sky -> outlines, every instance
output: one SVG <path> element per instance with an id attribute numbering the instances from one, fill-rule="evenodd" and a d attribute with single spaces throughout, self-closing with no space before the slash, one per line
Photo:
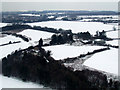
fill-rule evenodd
<path id="1" fill-rule="evenodd" d="M 88 1 L 95 2 L 119 2 L 120 0 L 0 0 L 3 2 L 90 2 Z"/>
<path id="2" fill-rule="evenodd" d="M 38 11 L 45 10 L 91 10 L 106 11 L 117 11 L 118 9 L 118 2 L 2 2 L 2 11 L 35 11 L 33 10 L 37 11 L 40 10 Z"/>

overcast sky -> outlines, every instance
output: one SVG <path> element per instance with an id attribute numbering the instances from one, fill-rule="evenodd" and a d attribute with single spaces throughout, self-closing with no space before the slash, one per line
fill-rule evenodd
<path id="1" fill-rule="evenodd" d="M 92 10 L 107 11 L 117 11 L 118 9 L 118 2 L 2 2 L 2 11 L 27 11 L 25 10 L 30 11 L 37 10 L 35 11 L 40 10 Z"/>

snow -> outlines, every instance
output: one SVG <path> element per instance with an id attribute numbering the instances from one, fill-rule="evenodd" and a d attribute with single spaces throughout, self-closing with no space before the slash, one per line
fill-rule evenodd
<path id="1" fill-rule="evenodd" d="M 118 75 L 118 49 L 114 49 L 112 48 L 109 50 L 105 51 L 98 53 L 97 53 L 87 60 L 85 61 L 83 65 L 88 66 L 95 69 L 107 72 L 112 73 L 116 75 Z"/>
<path id="2" fill-rule="evenodd" d="M 57 20 L 62 20 L 62 18 L 68 17 L 66 16 L 60 16 L 55 19 Z"/>
<path id="3" fill-rule="evenodd" d="M 0 75 L 0 78 L 2 78 L 1 81 L 2 79 L 2 83 L 0 83 L 0 88 L 45 88 L 41 85 L 30 82 L 24 82 L 15 78 L 10 78 Z"/>
<path id="4" fill-rule="evenodd" d="M 46 13 L 49 15 L 54 15 L 58 13 L 56 13 Z"/>
<path id="5" fill-rule="evenodd" d="M 16 50 L 23 49 L 24 49 L 30 46 L 30 44 L 26 42 L 22 42 L 20 43 L 13 44 L 2 46 L 0 48 L 0 53 L 1 51 L 0 58 L 0 59 L 7 56 L 9 54 L 10 54 Z"/>
<path id="6" fill-rule="evenodd" d="M 49 27 L 58 29 L 61 28 L 66 30 L 71 29 L 73 33 L 81 32 L 85 32 L 88 31 L 92 34 L 95 34 L 98 29 L 99 31 L 106 30 L 112 30 L 113 29 L 113 25 L 109 25 L 98 22 L 87 22 L 73 21 L 49 21 L 45 22 L 42 22 L 28 23 L 28 25 L 35 26 Z"/>
<path id="7" fill-rule="evenodd" d="M 50 38 L 53 34 L 54 33 L 50 33 L 36 30 L 28 29 L 25 30 L 19 33 L 20 34 L 24 35 L 31 38 L 33 40 L 29 42 L 26 42 L 19 38 L 13 37 L 15 36 L 8 35 L 5 37 L 0 38 L 0 46 L 2 44 L 9 43 L 9 41 L 13 41 L 11 42 L 17 41 L 21 41 L 21 43 L 12 44 L 3 46 L 0 47 L 0 52 L 2 52 L 0 55 L 0 59 L 8 55 L 9 53 L 10 55 L 13 51 L 21 49 L 24 49 L 34 44 L 34 42 L 39 40 L 41 38 L 45 39 Z"/>
<path id="8" fill-rule="evenodd" d="M 107 37 L 114 38 L 118 38 L 118 32 L 120 31 L 110 31 L 112 32 L 108 32 L 106 33 Z"/>
<path id="9" fill-rule="evenodd" d="M 22 40 L 21 38 L 16 38 L 15 36 L 7 35 L 7 36 L 0 38 L 0 45 L 2 44 L 9 43 L 10 40 L 12 42 L 17 41 L 21 41 L 21 43 L 12 44 L 3 46 L 0 46 L 0 53 L 1 51 L 0 58 L 0 59 L 8 55 L 9 54 L 10 54 L 16 50 L 23 49 L 24 49 L 30 46 L 31 44 Z"/>
<path id="10" fill-rule="evenodd" d="M 118 46 L 118 43 L 120 40 L 113 40 L 111 41 L 106 41 L 106 44 L 109 44 Z"/>
<path id="11" fill-rule="evenodd" d="M 47 32 L 36 30 L 30 29 L 26 29 L 21 32 L 17 34 L 19 34 L 24 35 L 31 38 L 33 42 L 34 41 L 38 41 L 40 38 L 45 39 L 49 38 L 54 34 L 52 33 Z"/>
<path id="12" fill-rule="evenodd" d="M 7 35 L 4 37 L 0 38 L 0 45 L 3 44 L 9 43 L 10 41 L 12 42 L 19 41 L 23 41 L 21 40 L 23 39 L 19 38 L 16 37 L 11 35 Z"/>
<path id="13" fill-rule="evenodd" d="M 49 19 L 54 18 L 54 16 L 50 16 L 48 17 Z"/>
<path id="14" fill-rule="evenodd" d="M 60 20 L 64 17 L 57 17 L 56 20 Z"/>
<path id="15" fill-rule="evenodd" d="M 83 20 L 79 20 L 85 22 L 93 20 L 94 19 L 81 19 Z"/>
<path id="16" fill-rule="evenodd" d="M 9 23 L 0 23 L 0 28 L 5 26 Z"/>
<path id="17" fill-rule="evenodd" d="M 118 23 L 106 23 L 109 25 L 113 25 L 117 27 L 118 29 Z"/>
<path id="18" fill-rule="evenodd" d="M 41 15 L 31 14 L 18 14 L 21 16 L 39 16 Z"/>
<path id="19" fill-rule="evenodd" d="M 104 48 L 101 46 L 71 46 L 66 44 L 64 45 L 58 45 L 52 46 L 44 47 L 45 50 L 50 50 L 52 54 L 52 57 L 56 59 L 57 60 L 66 58 L 71 57 L 75 57 L 80 55 L 81 54 L 86 54 L 87 52 L 91 52 L 95 50 L 96 49 Z"/>

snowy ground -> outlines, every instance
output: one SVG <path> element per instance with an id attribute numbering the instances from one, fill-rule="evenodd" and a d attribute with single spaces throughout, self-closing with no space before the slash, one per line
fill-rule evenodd
<path id="1" fill-rule="evenodd" d="M 47 18 L 51 19 L 55 17 L 54 16 L 50 16 Z"/>
<path id="2" fill-rule="evenodd" d="M 4 37 L 0 38 L 0 45 L 3 44 L 9 43 L 11 40 L 11 42 L 22 41 L 22 39 L 11 35 L 7 35 Z"/>
<path id="3" fill-rule="evenodd" d="M 118 38 L 118 32 L 120 31 L 110 31 L 112 32 L 108 32 L 106 33 L 107 37 L 114 38 Z"/>
<path id="4" fill-rule="evenodd" d="M 0 88 L 44 88 L 42 87 L 44 86 L 40 85 L 30 82 L 22 82 L 22 81 L 15 78 L 10 78 L 3 76 L 0 75 L 0 78 L 2 78 L 2 85 L 0 82 Z"/>
<path id="5" fill-rule="evenodd" d="M 5 26 L 9 23 L 1 23 L 0 21 L 0 28 Z"/>
<path id="6" fill-rule="evenodd" d="M 39 38 L 45 39 L 49 38 L 54 34 L 52 33 L 41 31 L 31 29 L 27 29 L 17 34 L 21 34 L 31 38 L 32 40 L 33 41 L 37 41 L 41 39 Z"/>
<path id="7" fill-rule="evenodd" d="M 30 44 L 26 42 L 22 42 L 20 43 L 13 44 L 2 46 L 0 48 L 0 53 L 1 51 L 0 58 L 0 59 L 8 55 L 9 54 L 10 54 L 16 50 L 23 49 L 24 49 L 30 46 Z"/>
<path id="8" fill-rule="evenodd" d="M 118 49 L 115 49 L 111 48 L 111 50 L 104 51 L 96 54 L 92 56 L 92 57 L 85 61 L 83 65 L 85 65 L 96 69 L 99 70 L 107 72 L 112 73 L 116 75 L 118 75 Z"/>
<path id="9" fill-rule="evenodd" d="M 80 55 L 81 54 L 86 54 L 87 52 L 91 52 L 95 50 L 96 49 L 100 49 L 104 47 L 100 46 L 71 46 L 66 44 L 64 45 L 58 45 L 45 47 L 44 46 L 45 50 L 50 50 L 52 54 L 53 55 L 51 56 L 57 60 L 66 58 L 71 57 L 75 57 Z"/>
<path id="10" fill-rule="evenodd" d="M 0 45 L 2 44 L 9 43 L 11 41 L 12 42 L 17 41 L 21 41 L 21 43 L 12 44 L 3 46 L 0 46 L 0 53 L 1 51 L 0 58 L 0 59 L 8 55 L 9 54 L 10 54 L 16 50 L 23 49 L 24 49 L 30 46 L 31 44 L 22 40 L 21 38 L 17 38 L 14 36 L 8 35 L 4 37 L 1 37 L 0 40 Z"/>
<path id="11" fill-rule="evenodd" d="M 119 41 L 117 40 L 113 40 L 111 41 L 106 41 L 106 45 L 107 44 L 118 46 L 118 43 L 120 40 Z"/>
<path id="12" fill-rule="evenodd" d="M 29 29 L 25 29 L 25 30 L 17 34 L 19 34 L 24 35 L 32 39 L 29 41 L 29 44 L 34 46 L 38 44 L 38 40 L 39 42 L 40 38 L 45 39 L 51 38 L 51 36 L 55 33 L 51 33 L 37 30 Z M 50 40 L 46 40 L 46 42 L 44 39 L 44 43 L 48 43 L 49 41 Z"/>
<path id="13" fill-rule="evenodd" d="M 47 26 L 45 27 L 57 28 L 57 29 L 61 28 L 66 30 L 71 29 L 73 33 L 81 32 L 85 32 L 88 31 L 92 34 L 95 34 L 97 30 L 102 31 L 103 30 L 107 31 L 105 30 L 112 30 L 113 29 L 113 25 L 109 25 L 98 22 L 87 22 L 73 21 L 46 21 L 48 22 L 43 22 L 29 23 L 28 24 L 32 26 L 40 26 L 44 27 Z"/>
<path id="14" fill-rule="evenodd" d="M 40 18 L 40 15 L 34 14 L 18 14 L 21 16 L 39 16 Z"/>

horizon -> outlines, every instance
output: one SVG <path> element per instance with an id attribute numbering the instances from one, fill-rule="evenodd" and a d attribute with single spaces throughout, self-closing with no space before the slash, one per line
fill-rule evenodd
<path id="1" fill-rule="evenodd" d="M 118 11 L 118 3 L 116 2 L 2 2 L 2 10 L 0 11 L 5 12 L 15 12 L 19 11 L 17 12 L 22 11 L 116 11 L 114 12 Z"/>
<path id="2" fill-rule="evenodd" d="M 69 10 L 56 10 L 50 9 L 52 10 L 26 10 L 14 11 L 1 11 L 4 12 L 38 12 L 51 11 L 51 12 L 54 11 L 52 12 L 57 11 L 62 11 L 60 12 L 64 11 L 62 12 L 67 11 L 77 11 L 75 12 L 79 11 L 77 12 L 81 11 L 86 12 L 84 11 L 91 12 L 119 12 L 117 11 L 110 11 L 104 10 L 106 11 L 100 10 L 71 10 L 73 9 Z"/>

